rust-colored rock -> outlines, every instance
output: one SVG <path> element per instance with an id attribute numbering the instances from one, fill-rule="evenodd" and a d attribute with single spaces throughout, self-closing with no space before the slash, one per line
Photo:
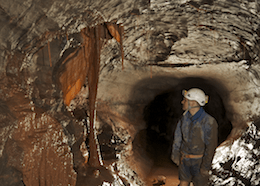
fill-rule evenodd
<path id="1" fill-rule="evenodd" d="M 101 30 L 102 26 L 98 25 L 97 27 L 84 29 L 82 32 L 82 36 L 84 40 L 84 45 L 85 59 L 87 63 L 89 63 L 88 81 L 89 93 L 89 97 L 90 119 L 90 130 L 89 139 L 90 153 L 90 157 L 89 162 L 91 166 L 96 167 L 100 166 L 99 155 L 97 150 L 97 146 L 94 131 L 94 129 L 95 107 L 97 91 L 99 74 L 100 62 L 100 53 L 102 46 L 102 42 L 100 41 L 101 35 Z M 88 54 L 87 56 L 85 55 Z"/>
<path id="2" fill-rule="evenodd" d="M 124 57 L 123 44 L 123 42 L 124 28 L 121 24 L 119 25 L 112 23 L 106 23 L 107 28 L 112 36 L 116 39 L 119 44 L 120 42 L 120 49 L 122 61 L 122 69 L 124 69 L 123 66 Z"/>
<path id="3" fill-rule="evenodd" d="M 82 50 L 77 50 L 75 51 L 69 55 L 67 57 L 63 62 L 63 67 L 62 72 L 60 75 L 59 80 L 61 84 L 61 89 L 62 87 L 64 101 L 66 105 L 69 105 L 71 100 L 75 97 L 80 90 L 82 86 L 85 82 L 85 78 L 86 78 L 89 66 L 89 64 L 84 60 L 85 56 L 84 51 Z"/>
<path id="4" fill-rule="evenodd" d="M 77 94 L 81 89 L 85 82 L 85 78 L 88 77 L 89 81 L 89 85 L 93 91 L 97 88 L 97 83 L 99 74 L 99 70 L 100 52 L 103 45 L 103 39 L 111 39 L 111 36 L 115 38 L 119 42 L 121 47 L 122 63 L 124 58 L 123 47 L 123 26 L 112 23 L 106 23 L 104 24 L 100 24 L 94 27 L 90 27 L 82 29 L 81 34 L 83 41 L 82 46 L 70 53 L 62 62 L 59 66 L 59 77 L 58 75 L 60 85 L 63 92 L 63 96 L 65 104 L 69 105 L 71 100 L 74 99 Z M 50 61 L 50 66 L 52 65 L 50 51 L 50 47 L 48 42 L 49 59 Z M 92 80 L 96 85 L 91 86 Z M 95 77 L 93 76 L 95 73 Z"/>
<path id="5" fill-rule="evenodd" d="M 36 186 L 43 185 L 47 186 L 56 185 L 69 185 L 74 186 L 76 183 L 76 174 L 73 169 L 72 154 L 68 145 L 66 141 L 66 137 L 63 132 L 61 125 L 55 120 L 45 113 L 28 112 L 23 118 L 21 118 L 17 127 L 13 134 L 13 138 L 22 148 L 24 152 L 24 156 L 22 164 L 23 181 L 26 186 Z"/>

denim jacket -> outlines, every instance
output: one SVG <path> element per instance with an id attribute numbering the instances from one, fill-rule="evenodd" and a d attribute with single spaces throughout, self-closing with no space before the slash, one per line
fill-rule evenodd
<path id="1" fill-rule="evenodd" d="M 203 155 L 202 160 L 201 169 L 210 170 L 211 166 L 212 159 L 218 142 L 218 126 L 216 120 L 211 116 L 205 112 L 203 108 L 199 108 L 201 109 L 193 116 L 188 112 L 184 115 L 178 123 L 175 132 L 171 158 L 173 162 L 179 165 L 181 156 L 181 153 L 187 154 L 198 155 Z"/>

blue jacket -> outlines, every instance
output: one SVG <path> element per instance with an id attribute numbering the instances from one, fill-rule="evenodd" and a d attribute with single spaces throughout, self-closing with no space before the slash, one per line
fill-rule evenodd
<path id="1" fill-rule="evenodd" d="M 171 159 L 179 166 L 181 153 L 187 154 L 198 155 L 203 155 L 202 160 L 201 169 L 210 170 L 212 160 L 218 140 L 218 126 L 216 120 L 211 116 L 205 112 L 203 108 L 199 108 L 201 109 L 193 116 L 188 112 L 184 115 L 178 123 L 175 131 Z"/>

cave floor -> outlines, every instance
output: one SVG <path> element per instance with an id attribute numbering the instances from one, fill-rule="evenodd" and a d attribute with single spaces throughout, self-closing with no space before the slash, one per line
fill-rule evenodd
<path id="1" fill-rule="evenodd" d="M 154 165 L 152 168 L 147 178 L 147 186 L 158 186 L 162 185 L 167 186 L 178 186 L 179 182 L 178 175 L 178 168 L 175 164 L 167 162 L 162 163 L 164 164 Z M 162 183 L 166 182 L 165 183 L 165 184 Z M 165 179 L 166 177 L 166 181 Z"/>

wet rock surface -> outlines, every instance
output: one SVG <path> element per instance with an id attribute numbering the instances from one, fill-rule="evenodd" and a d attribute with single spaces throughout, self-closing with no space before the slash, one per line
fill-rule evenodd
<path id="1" fill-rule="evenodd" d="M 2 170 L 2 174 L 8 178 L 13 174 L 15 176 L 11 182 L 10 178 L 5 180 L 6 184 L 15 185 L 54 185 L 69 185 L 67 184 L 75 185 L 76 179 L 76 174 L 73 168 L 72 154 L 68 143 L 68 139 L 65 135 L 61 124 L 55 119 L 41 109 L 37 108 L 29 102 L 29 99 L 25 99 L 23 95 L 18 93 L 6 104 L 12 105 L 11 110 L 16 119 L 13 126 L 13 131 L 9 133 L 7 141 L 4 149 L 2 158 L 3 168 L 5 167 L 10 171 Z M 15 103 L 19 101 L 20 105 Z M 9 175 L 8 171 L 12 173 Z"/>
<path id="2" fill-rule="evenodd" d="M 174 126 L 182 112 L 180 108 L 181 90 L 195 86 L 203 88 L 210 97 L 210 101 L 205 110 L 215 117 L 219 125 L 219 143 L 223 142 L 232 130 L 230 135 L 233 140 L 236 132 L 260 116 L 259 71 L 260 5 L 258 1 L 196 0 L 192 1 L 180 0 L 172 1 L 156 0 L 106 0 L 87 1 L 81 0 L 50 0 L 46 1 L 36 0 L 1 0 L 0 6 L 0 182 L 7 186 L 54 185 L 111 185 L 146 185 L 145 181 L 153 166 L 167 162 L 173 137 Z M 231 155 L 224 160 L 215 162 L 212 176 L 214 183 L 225 184 L 258 184 L 257 174 L 252 167 L 258 168 L 259 155 L 255 153 L 259 145 L 256 131 L 251 124 L 244 135 L 228 146 Z M 97 141 L 94 159 L 98 167 L 91 166 L 93 141 Z M 235 155 L 239 149 L 251 156 L 244 159 Z M 90 59 L 94 59 L 101 66 L 91 71 Z M 240 162 L 248 162 L 247 169 L 238 169 Z M 85 148 L 80 149 L 85 142 Z M 220 151 L 225 146 L 219 146 Z M 93 129 L 95 133 L 89 132 Z"/>
<path id="3" fill-rule="evenodd" d="M 260 167 L 259 163 L 260 155 L 259 150 L 260 138 L 259 125 L 260 123 L 258 119 L 250 125 L 242 135 L 239 139 L 230 139 L 223 143 L 217 150 L 213 161 L 211 181 L 211 185 L 255 185 L 259 185 L 260 181 L 259 174 L 259 167 Z"/>

